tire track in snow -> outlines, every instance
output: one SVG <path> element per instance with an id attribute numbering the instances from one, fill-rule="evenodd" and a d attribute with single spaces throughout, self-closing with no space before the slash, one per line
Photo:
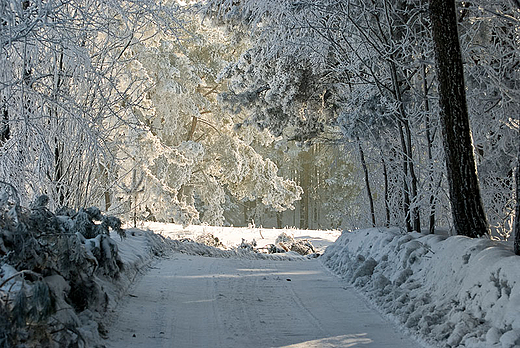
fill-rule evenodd
<path id="1" fill-rule="evenodd" d="M 145 348 L 162 347 L 196 348 L 201 347 L 227 348 L 240 347 L 257 348 L 272 347 L 373 347 L 414 348 L 420 346 L 396 331 L 394 326 L 365 304 L 361 298 L 351 289 L 345 289 L 340 280 L 329 273 L 317 260 L 287 261 L 232 259 L 213 258 L 175 254 L 174 258 L 164 260 L 142 278 L 132 289 L 132 294 L 138 297 L 129 297 L 127 303 L 119 308 L 119 318 L 109 329 L 108 347 L 116 348 L 141 347 Z"/>

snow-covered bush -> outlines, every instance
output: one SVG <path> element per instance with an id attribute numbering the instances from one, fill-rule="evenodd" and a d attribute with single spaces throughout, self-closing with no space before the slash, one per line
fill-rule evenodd
<path id="1" fill-rule="evenodd" d="M 222 248 L 224 247 L 223 243 L 219 240 L 219 238 L 210 233 L 204 233 L 204 234 L 197 236 L 195 240 L 198 243 L 218 248 Z"/>
<path id="2" fill-rule="evenodd" d="M 284 243 L 294 243 L 295 241 L 293 237 L 284 232 L 283 232 L 276 238 L 275 243 L 275 244 Z"/>
<path id="3" fill-rule="evenodd" d="M 268 245 L 268 252 L 272 254 L 273 253 L 281 253 L 291 251 L 295 252 L 301 255 L 308 255 L 316 253 L 314 247 L 310 241 L 305 239 L 303 240 L 296 240 L 291 236 L 283 232 L 277 238 L 274 244 Z"/>
<path id="4" fill-rule="evenodd" d="M 246 241 L 243 237 L 241 242 L 237 247 L 238 249 L 249 250 L 247 251 L 257 252 L 256 246 L 257 248 L 257 243 L 255 239 L 254 239 L 250 242 Z"/>
<path id="5" fill-rule="evenodd" d="M 105 216 L 96 208 L 83 209 L 78 212 L 68 209 L 61 209 L 58 216 L 46 208 L 49 200 L 45 195 L 40 196 L 27 208 L 20 206 L 16 191 L 11 185 L 3 183 L 0 187 L 0 347 L 19 347 L 42 346 L 46 347 L 79 346 L 88 346 L 86 335 L 92 335 L 80 327 L 86 326 L 99 327 L 90 319 L 93 315 L 81 315 L 87 310 L 102 312 L 106 308 L 108 299 L 98 282 L 98 277 L 117 278 L 122 264 L 115 241 L 109 237 L 110 228 L 123 238 L 125 233 L 118 218 Z M 100 336 L 96 330 L 95 335 Z"/>

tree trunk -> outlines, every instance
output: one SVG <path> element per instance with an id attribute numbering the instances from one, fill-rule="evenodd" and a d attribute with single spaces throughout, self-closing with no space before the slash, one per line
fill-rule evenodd
<path id="1" fill-rule="evenodd" d="M 9 114 L 6 100 L 4 99 L 2 105 L 0 125 L 0 146 L 4 146 L 2 145 L 9 140 L 10 136 Z"/>
<path id="2" fill-rule="evenodd" d="M 310 200 L 311 182 L 310 182 L 312 171 L 312 158 L 311 151 L 309 150 L 307 151 L 303 151 L 300 158 L 301 162 L 300 181 L 300 185 L 303 190 L 302 197 L 300 201 L 300 229 L 309 229 L 310 204 Z"/>
<path id="3" fill-rule="evenodd" d="M 408 162 L 408 167 L 410 175 L 411 185 L 411 197 L 413 206 L 411 210 L 411 219 L 413 223 L 413 230 L 420 233 L 421 231 L 420 215 L 419 208 L 417 202 L 419 200 L 418 193 L 418 181 L 415 172 L 413 160 L 412 141 L 410 125 L 407 119 L 404 123 L 404 127 L 405 131 L 407 144 L 406 145 L 406 154 Z"/>
<path id="4" fill-rule="evenodd" d="M 400 52 L 397 50 L 390 54 L 391 59 L 388 60 L 390 70 L 394 96 L 398 104 L 400 118 L 398 121 L 401 141 L 403 150 L 404 192 L 403 196 L 404 202 L 405 224 L 408 232 L 414 230 L 420 233 L 420 214 L 416 203 L 418 199 L 417 186 L 417 177 L 414 169 L 412 143 L 410 124 L 407 116 L 403 99 L 403 94 L 400 81 L 398 77 L 398 72 L 395 60 L 395 52 Z M 388 1 L 385 1 L 384 4 L 390 42 L 397 40 L 398 43 L 403 38 L 397 39 L 400 35 L 396 35 L 391 24 L 392 22 L 388 9 Z M 410 212 L 410 203 L 414 203 L 413 209 Z M 410 185 L 407 183 L 408 175 L 410 175 Z"/>
<path id="5" fill-rule="evenodd" d="M 516 186 L 516 206 L 515 211 L 514 236 L 514 251 L 516 255 L 520 255 L 520 149 L 519 149 L 516 172 L 515 176 Z"/>
<path id="6" fill-rule="evenodd" d="M 279 212 L 276 212 L 277 228 L 279 229 L 283 228 L 283 211 Z"/>
<path id="7" fill-rule="evenodd" d="M 367 167 L 364 154 L 359 137 L 357 138 L 358 144 L 358 148 L 360 156 L 361 164 L 363 169 L 364 175 L 365 184 L 367 195 L 367 197 L 369 201 L 370 211 L 372 226 L 375 227 L 376 225 L 375 217 L 375 213 L 372 195 L 370 186 L 368 170 Z"/>
<path id="8" fill-rule="evenodd" d="M 435 137 L 431 130 L 432 125 L 430 118 L 430 106 L 428 96 L 429 91 L 426 68 L 426 64 L 422 64 L 423 89 L 424 97 L 425 125 L 426 130 L 425 134 L 427 143 L 428 165 L 428 172 L 429 180 L 428 184 L 429 198 L 429 207 L 430 211 L 429 216 L 429 234 L 434 234 L 435 231 L 436 211 L 435 182 L 434 184 L 435 177 L 434 172 L 432 148 L 433 150 L 433 142 Z M 423 57 L 424 61 L 425 57 Z"/>
<path id="9" fill-rule="evenodd" d="M 58 203 L 58 207 L 63 207 L 67 206 L 67 198 L 68 194 L 67 191 L 67 187 L 64 168 L 64 154 L 63 156 L 64 148 L 64 143 L 59 140 L 55 136 L 54 153 L 54 182 L 56 187 L 56 191 Z"/>
<path id="10" fill-rule="evenodd" d="M 255 217 L 256 203 L 256 198 L 255 200 L 249 201 L 245 201 L 244 204 L 244 219 L 246 226 L 250 224 L 255 226 L 255 222 L 254 220 L 256 216 Z"/>
<path id="11" fill-rule="evenodd" d="M 62 131 L 61 122 L 59 115 L 58 108 L 57 106 L 51 109 L 50 118 L 54 124 L 55 129 L 53 131 L 58 133 L 54 138 L 54 174 L 53 181 L 56 188 L 56 198 L 58 201 L 58 207 L 63 207 L 68 206 L 67 199 L 69 195 L 68 191 L 69 185 L 68 186 L 65 170 L 65 143 L 60 140 L 59 136 Z M 55 76 L 54 87 L 51 98 L 58 106 L 59 92 L 63 82 L 62 78 L 64 67 L 63 59 L 64 55 L 62 51 L 56 56 L 55 67 Z"/>
<path id="12" fill-rule="evenodd" d="M 407 179 L 408 167 L 408 161 L 406 153 L 406 144 L 404 136 L 403 128 L 401 124 L 398 125 L 400 135 L 401 143 L 403 150 L 402 157 L 403 155 L 403 164 L 402 162 L 403 168 L 403 209 L 405 221 L 406 231 L 411 233 L 412 229 L 410 215 L 410 195 L 408 183 Z"/>
<path id="13" fill-rule="evenodd" d="M 389 184 L 387 167 L 386 162 L 383 156 L 383 154 L 381 154 L 382 158 L 382 162 L 384 181 L 384 196 L 385 212 L 386 218 L 385 223 L 385 227 L 389 227 L 390 225 L 390 216 L 389 195 Z"/>
<path id="14" fill-rule="evenodd" d="M 477 237 L 489 234 L 488 226 L 481 198 L 471 137 L 466 99 L 461 51 L 458 37 L 455 1 L 435 0 L 429 0 L 429 8 L 439 84 L 440 119 L 443 133 L 443 143 L 446 160 L 447 173 L 454 226 L 457 234 L 472 237 Z"/>

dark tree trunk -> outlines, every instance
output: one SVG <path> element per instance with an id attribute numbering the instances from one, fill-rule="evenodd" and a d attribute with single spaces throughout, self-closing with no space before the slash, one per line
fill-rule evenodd
<path id="1" fill-rule="evenodd" d="M 311 177 L 312 171 L 312 153 L 310 149 L 307 151 L 303 151 L 300 158 L 301 162 L 300 178 L 299 182 L 303 190 L 302 197 L 300 201 L 300 229 L 309 229 L 310 205 Z"/>
<path id="2" fill-rule="evenodd" d="M 281 212 L 276 212 L 277 226 L 278 230 L 279 229 L 283 228 L 283 211 Z"/>
<path id="3" fill-rule="evenodd" d="M 59 207 L 63 207 L 67 206 L 67 199 L 69 186 L 66 182 L 65 163 L 66 159 L 64 154 L 65 146 L 64 142 L 59 139 L 56 135 L 54 141 L 54 177 L 53 181 L 56 186 L 56 191 L 58 202 L 57 201 Z M 62 77 L 64 69 L 63 60 L 64 56 L 63 52 L 60 53 L 55 62 L 57 71 L 55 84 L 55 88 L 52 94 L 52 99 L 58 104 L 59 93 L 62 83 Z M 58 112 L 57 107 L 52 108 L 50 117 L 56 124 L 56 132 L 60 132 L 61 128 L 61 121 Z"/>
<path id="4" fill-rule="evenodd" d="M 454 226 L 457 234 L 472 237 L 477 237 L 489 234 L 487 221 L 481 198 L 471 137 L 465 91 L 463 68 L 460 45 L 458 37 L 455 1 L 437 0 L 429 0 L 429 8 L 439 84 L 439 91 L 440 117 L 446 161 L 447 173 Z"/>
<path id="5" fill-rule="evenodd" d="M 402 125 L 400 124 L 398 125 L 399 129 L 400 137 L 403 150 L 402 157 L 403 155 L 403 210 L 405 219 L 406 231 L 410 232 L 413 230 L 411 222 L 410 207 L 410 194 L 407 177 L 408 169 L 408 157 L 406 154 L 406 144 Z"/>
<path id="6" fill-rule="evenodd" d="M 4 99 L 2 106 L 1 114 L 2 112 L 0 123 L 0 146 L 2 146 L 10 137 L 9 115 L 7 104 Z"/>
<path id="7" fill-rule="evenodd" d="M 406 135 L 407 145 L 407 149 L 406 154 L 408 158 L 408 167 L 410 175 L 411 183 L 411 197 L 413 201 L 413 208 L 411 209 L 411 213 L 413 224 L 413 230 L 420 233 L 421 231 L 420 215 L 419 208 L 417 202 L 418 198 L 418 188 L 417 177 L 415 173 L 414 165 L 413 161 L 412 142 L 410 124 L 406 121 L 404 125 Z"/>
<path id="8" fill-rule="evenodd" d="M 361 164 L 363 169 L 364 175 L 365 185 L 366 189 L 367 197 L 369 201 L 370 211 L 372 226 L 375 227 L 376 225 L 375 217 L 375 213 L 373 201 L 369 179 L 369 175 L 368 170 L 366 163 L 364 154 L 359 137 L 357 138 L 358 144 L 358 148 L 360 156 Z"/>
<path id="9" fill-rule="evenodd" d="M 386 162 L 383 153 L 381 153 L 382 163 L 384 182 L 384 193 L 385 215 L 385 227 L 389 227 L 390 225 L 390 216 L 389 195 L 389 187 L 388 172 Z"/>
<path id="10" fill-rule="evenodd" d="M 520 255 L 520 149 L 519 149 L 518 155 L 518 159 L 515 177 L 516 177 L 516 202 L 515 215 L 514 232 L 513 230 L 514 236 L 514 251 L 516 255 Z"/>
<path id="11" fill-rule="evenodd" d="M 428 184 L 429 194 L 429 207 L 430 211 L 429 218 L 429 228 L 428 230 L 430 234 L 434 234 L 435 230 L 436 212 L 436 202 L 435 177 L 433 163 L 433 158 L 432 149 L 435 136 L 434 137 L 435 131 L 432 135 L 431 129 L 432 125 L 430 118 L 431 111 L 428 96 L 429 92 L 426 68 L 426 64 L 422 64 L 423 89 L 424 97 L 424 108 L 426 116 L 425 119 L 426 135 L 428 159 L 429 166 L 428 170 L 429 180 Z M 423 57 L 424 61 L 425 57 Z"/>
<path id="12" fill-rule="evenodd" d="M 63 207 L 67 206 L 66 202 L 67 192 L 66 194 L 67 188 L 64 168 L 63 157 L 64 147 L 64 143 L 55 138 L 54 153 L 54 182 L 56 186 L 56 190 L 58 202 L 57 202 L 59 207 Z"/>

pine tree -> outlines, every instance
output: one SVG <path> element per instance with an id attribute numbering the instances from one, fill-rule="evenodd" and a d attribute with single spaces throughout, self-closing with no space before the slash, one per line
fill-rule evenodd
<path id="1" fill-rule="evenodd" d="M 429 0 L 429 7 L 436 60 L 436 66 L 439 83 L 440 111 L 440 116 L 446 160 L 447 175 L 450 192 L 450 199 L 455 230 L 457 234 L 472 237 L 484 236 L 489 234 L 487 222 L 481 198 L 473 151 L 466 98 L 462 58 L 458 34 L 455 1 Z"/>

